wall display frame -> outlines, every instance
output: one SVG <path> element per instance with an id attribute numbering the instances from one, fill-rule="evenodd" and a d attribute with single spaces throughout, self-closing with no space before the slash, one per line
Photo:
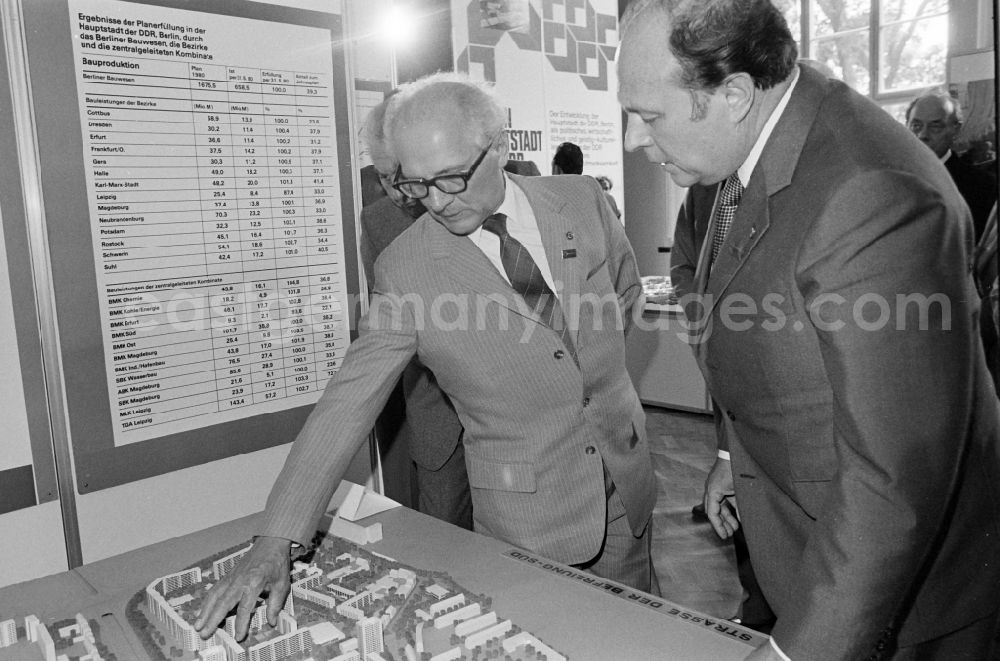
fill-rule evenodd
<path id="1" fill-rule="evenodd" d="M 4 402 L 4 427 L 0 437 L 0 514 L 55 500 L 58 494 L 42 366 L 41 343 L 27 228 L 25 224 L 25 204 L 19 167 L 0 167 L 0 262 L 5 268 L 0 274 L 0 334 L 4 346 L 0 350 L 0 370 L 8 376 L 0 389 Z M 8 163 L 16 164 L 20 147 L 17 142 L 7 53 L 9 44 L 4 30 L 0 35 L 0 152 L 8 156 Z"/>
<path id="2" fill-rule="evenodd" d="M 22 4 L 52 282 L 77 491 L 83 494 L 292 441 L 354 336 L 360 304 L 355 215 L 354 156 L 343 20 L 340 15 L 237 0 L 47 0 Z"/>

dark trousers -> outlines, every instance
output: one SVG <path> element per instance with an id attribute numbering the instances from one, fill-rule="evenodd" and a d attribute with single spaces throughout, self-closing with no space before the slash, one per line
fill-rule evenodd
<path id="1" fill-rule="evenodd" d="M 416 479 L 418 491 L 418 507 L 421 512 L 468 530 L 473 530 L 472 504 L 462 441 L 456 444 L 456 449 L 442 467 L 436 470 L 430 470 L 414 462 L 416 469 Z"/>
<path id="2" fill-rule="evenodd" d="M 768 603 L 758 583 L 752 566 L 743 528 L 739 527 L 733 537 L 739 580 L 744 592 L 744 599 L 741 605 L 739 617 L 743 625 L 769 635 L 775 621 L 776 617 Z"/>
<path id="3" fill-rule="evenodd" d="M 605 539 L 599 554 L 588 562 L 573 566 L 598 576 L 610 579 L 656 596 L 661 596 L 658 580 L 651 555 L 652 530 L 653 523 L 651 518 L 640 537 L 635 537 L 628 520 L 624 504 L 617 490 L 611 490 L 608 495 L 607 502 Z"/>

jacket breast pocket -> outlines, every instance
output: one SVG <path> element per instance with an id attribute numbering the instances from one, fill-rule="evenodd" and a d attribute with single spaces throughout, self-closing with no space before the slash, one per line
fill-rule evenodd
<path id="1" fill-rule="evenodd" d="M 511 463 L 477 459 L 470 456 L 468 463 L 468 474 L 470 486 L 475 488 L 524 493 L 534 493 L 537 489 L 534 467 L 530 464 L 520 463 Z"/>

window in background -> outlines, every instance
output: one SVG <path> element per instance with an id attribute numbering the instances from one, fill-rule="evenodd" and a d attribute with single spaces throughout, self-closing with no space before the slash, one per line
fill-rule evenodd
<path id="1" fill-rule="evenodd" d="M 800 56 L 814 59 L 826 64 L 851 87 L 872 98 L 892 112 L 898 104 L 908 101 L 918 91 L 944 83 L 948 42 L 948 0 L 775 0 L 775 4 L 782 10 L 793 32 L 799 36 Z"/>

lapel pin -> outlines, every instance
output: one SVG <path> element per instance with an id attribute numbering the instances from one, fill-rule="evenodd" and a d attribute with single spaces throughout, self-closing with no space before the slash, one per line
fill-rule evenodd
<path id="1" fill-rule="evenodd" d="M 571 240 L 575 239 L 574 238 L 574 235 L 572 231 L 567 231 L 565 237 L 566 235 L 566 239 Z"/>
<path id="2" fill-rule="evenodd" d="M 562 259 L 576 258 L 576 249 L 562 249 Z"/>

